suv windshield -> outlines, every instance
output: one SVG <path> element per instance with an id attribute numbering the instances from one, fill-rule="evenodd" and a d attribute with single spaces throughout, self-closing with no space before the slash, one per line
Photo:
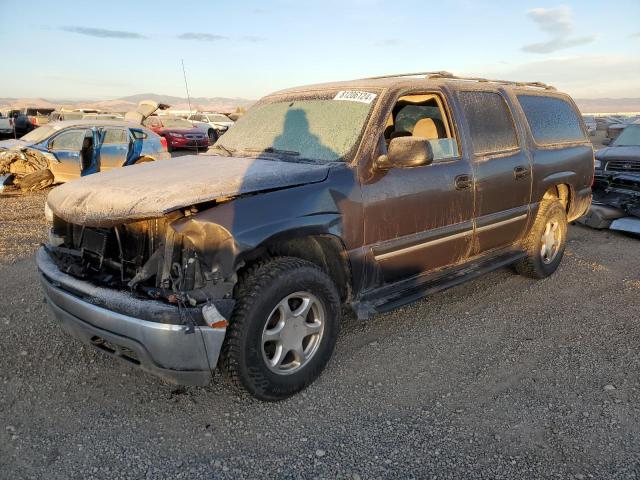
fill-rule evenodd
<path id="1" fill-rule="evenodd" d="M 42 141 L 52 135 L 56 130 L 54 127 L 46 125 L 46 126 L 39 127 L 33 130 L 20 138 L 20 140 L 31 143 L 38 143 Z"/>
<path id="2" fill-rule="evenodd" d="M 320 162 L 324 163 L 345 160 L 356 146 L 361 135 L 374 102 L 375 94 L 367 94 L 366 101 L 349 100 L 345 92 L 335 92 L 325 99 L 293 99 L 269 101 L 254 106 L 236 122 L 234 126 L 217 143 L 220 148 L 232 154 L 254 154 L 282 155 L 291 157 L 295 160 Z"/>
<path id="3" fill-rule="evenodd" d="M 612 145 L 615 146 L 640 146 L 640 125 L 629 125 L 623 129 L 623 130 L 619 135 L 614 141 Z"/>

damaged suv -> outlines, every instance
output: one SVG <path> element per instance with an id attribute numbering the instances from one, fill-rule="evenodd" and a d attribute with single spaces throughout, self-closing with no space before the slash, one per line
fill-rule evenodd
<path id="1" fill-rule="evenodd" d="M 90 345 L 170 381 L 183 384 L 207 384 L 216 366 L 234 383 L 262 400 L 278 400 L 300 391 L 320 375 L 334 350 L 344 305 L 361 318 L 392 309 L 510 263 L 521 273 L 539 279 L 554 273 L 566 247 L 567 221 L 581 216 L 590 204 L 594 153 L 583 122 L 571 98 L 546 85 L 459 78 L 445 72 L 368 79 L 290 89 L 263 98 L 205 155 L 183 157 L 179 163 L 156 162 L 94 175 L 53 189 L 47 200 L 54 219 L 49 243 L 36 253 L 46 298 L 65 330 Z"/>

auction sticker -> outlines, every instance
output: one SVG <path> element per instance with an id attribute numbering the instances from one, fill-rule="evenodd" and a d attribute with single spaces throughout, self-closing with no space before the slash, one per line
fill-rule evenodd
<path id="1" fill-rule="evenodd" d="M 377 95 L 373 93 L 362 91 L 339 91 L 334 98 L 334 100 L 350 101 L 362 103 L 369 104 L 375 99 Z"/>

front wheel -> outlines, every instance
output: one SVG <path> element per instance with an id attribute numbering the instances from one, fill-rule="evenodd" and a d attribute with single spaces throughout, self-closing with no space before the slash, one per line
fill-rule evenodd
<path id="1" fill-rule="evenodd" d="M 538 279 L 544 278 L 555 272 L 561 262 L 565 249 L 567 237 L 567 220 L 565 208 L 559 200 L 542 201 L 536 219 L 524 243 L 527 256 L 515 265 L 517 272 L 525 276 Z"/>
<path id="2" fill-rule="evenodd" d="M 236 296 L 237 302 L 228 329 L 222 353 L 222 368 L 232 383 L 244 389 L 259 399 L 272 401 L 286 398 L 305 388 L 318 377 L 328 362 L 334 349 L 339 329 L 341 309 L 338 291 L 329 276 L 312 263 L 292 257 L 279 257 L 253 267 L 241 278 Z"/>

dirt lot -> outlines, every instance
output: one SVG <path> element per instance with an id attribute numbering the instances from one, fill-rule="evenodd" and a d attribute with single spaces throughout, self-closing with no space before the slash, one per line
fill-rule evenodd
<path id="1" fill-rule="evenodd" d="M 42 211 L 44 193 L 20 198 L 0 198 L 0 281 L 3 303 L 0 316 L 0 478 L 308 478 L 586 478 L 639 478 L 640 470 L 640 240 L 610 232 L 602 232 L 571 226 L 567 253 L 559 272 L 544 281 L 527 280 L 505 269 L 365 323 L 346 317 L 334 358 L 324 375 L 303 394 L 282 403 L 268 404 L 237 397 L 218 378 L 209 388 L 176 388 L 86 348 L 60 332 L 42 299 L 31 253 L 47 234 Z"/>

